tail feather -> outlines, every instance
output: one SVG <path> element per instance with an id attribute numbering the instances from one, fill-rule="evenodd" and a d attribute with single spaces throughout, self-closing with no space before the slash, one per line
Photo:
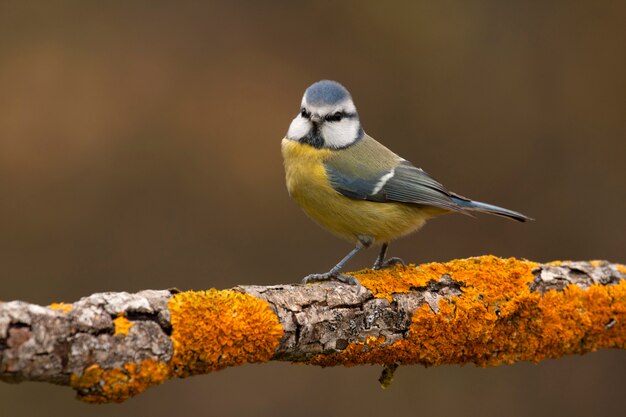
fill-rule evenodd
<path id="1" fill-rule="evenodd" d="M 518 212 L 493 205 L 489 204 L 458 197 L 453 195 L 452 200 L 461 207 L 466 210 L 480 212 L 502 216 L 518 221 L 523 222 L 535 220 L 527 216 Z"/>

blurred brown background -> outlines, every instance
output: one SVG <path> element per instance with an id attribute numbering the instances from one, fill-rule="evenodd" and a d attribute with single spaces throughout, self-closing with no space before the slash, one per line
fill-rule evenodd
<path id="1" fill-rule="evenodd" d="M 0 3 L 0 298 L 35 302 L 72 301 L 93 292 L 113 290 L 226 288 L 243 283 L 271 284 L 297 281 L 308 273 L 326 271 L 351 248 L 308 220 L 286 193 L 279 146 L 307 85 L 323 77 L 339 80 L 352 91 L 366 131 L 461 194 L 524 212 L 538 221 L 521 225 L 490 216 L 450 216 L 430 222 L 420 233 L 392 245 L 392 254 L 417 263 L 492 253 L 541 261 L 560 259 L 606 259 L 624 263 L 626 242 L 626 3 L 618 1 L 478 2 L 415 2 L 385 5 L 381 2 L 185 2 L 5 2 Z M 360 414 L 523 416 L 623 414 L 625 351 L 606 351 L 580 357 L 486 369 L 472 367 L 400 368 L 389 391 L 378 388 L 379 367 L 324 369 L 278 363 L 229 369 L 215 374 L 168 382 L 122 405 L 88 406 L 75 401 L 69 389 L 43 384 L 0 385 L 2 416 L 208 415 L 337 416 Z M 349 265 L 353 269 L 370 265 L 377 254 L 372 249 Z"/>

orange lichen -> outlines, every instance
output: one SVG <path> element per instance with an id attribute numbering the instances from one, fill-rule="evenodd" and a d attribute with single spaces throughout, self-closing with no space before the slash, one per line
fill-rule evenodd
<path id="1" fill-rule="evenodd" d="M 95 364 L 85 369 L 82 375 L 72 374 L 70 382 L 73 388 L 82 390 L 89 389 L 96 386 L 100 381 L 104 372 L 104 371 L 99 365 Z"/>
<path id="2" fill-rule="evenodd" d="M 89 366 L 81 375 L 72 374 L 70 382 L 72 387 L 78 391 L 78 398 L 83 401 L 93 403 L 121 402 L 144 391 L 151 386 L 163 383 L 170 375 L 171 371 L 168 364 L 152 360 L 145 360 L 138 363 L 127 363 L 123 367 L 105 370 L 98 365 Z"/>
<path id="3" fill-rule="evenodd" d="M 60 311 L 65 314 L 69 313 L 73 308 L 73 304 L 61 303 L 53 303 L 49 305 L 49 309 L 50 308 L 54 310 Z"/>
<path id="4" fill-rule="evenodd" d="M 431 280 L 437 280 L 440 276 L 433 274 L 428 270 L 419 271 L 412 264 L 407 268 L 397 266 L 390 269 L 380 270 L 373 270 L 367 269 L 350 274 L 357 278 L 362 285 L 371 291 L 376 298 L 384 298 L 391 302 L 393 294 L 410 292 L 412 288 L 421 287 L 425 286 Z"/>
<path id="5" fill-rule="evenodd" d="M 532 292 L 529 285 L 534 281 L 533 270 L 540 265 L 529 261 L 482 256 L 483 257 L 380 271 L 362 271 L 355 274 L 361 283 L 378 297 L 393 301 L 395 294 L 411 292 L 437 282 L 445 275 L 458 284 L 462 295 L 441 298 L 436 314 L 426 303 L 414 312 L 407 338 L 391 343 L 383 337 L 369 337 L 363 342 L 349 344 L 343 351 L 327 355 L 316 355 L 309 363 L 325 366 L 381 363 L 388 365 L 420 363 L 426 365 L 475 363 L 483 367 L 524 360 L 533 361 L 613 347 L 626 348 L 626 281 L 607 286 L 595 285 L 583 290 L 572 284 L 562 291 Z M 168 302 L 171 316 L 173 355 L 169 362 L 150 360 L 127 363 L 118 368 L 104 369 L 97 364 L 86 368 L 82 374 L 71 375 L 71 384 L 77 391 L 80 399 L 89 402 L 121 402 L 173 376 L 184 377 L 246 363 L 264 362 L 271 359 L 283 335 L 283 330 L 278 318 L 266 301 L 236 291 L 211 289 L 206 291 L 176 293 Z M 116 335 L 127 335 L 132 324 L 121 312 L 114 321 Z M 67 313 L 73 306 L 65 304 L 52 304 L 51 308 Z M 626 274 L 626 267 L 619 265 L 619 271 Z"/>
<path id="6" fill-rule="evenodd" d="M 114 335 L 127 335 L 130 329 L 134 324 L 125 317 L 123 312 L 118 314 L 117 318 L 113 320 L 115 328 Z"/>
<path id="7" fill-rule="evenodd" d="M 398 278 L 399 269 L 380 272 L 373 278 L 357 275 L 361 283 L 380 297 L 387 298 L 398 292 L 407 292 L 406 282 L 416 282 L 413 287 L 424 286 L 419 284 L 448 274 L 452 280 L 461 283 L 462 295 L 440 300 L 438 313 L 433 313 L 428 305 L 423 305 L 414 313 L 408 337 L 386 346 L 381 338 L 364 343 L 352 343 L 342 352 L 314 357 L 309 363 L 325 366 L 374 363 L 389 364 L 393 363 L 430 365 L 475 363 L 481 366 L 489 366 L 520 361 L 539 361 L 546 358 L 554 358 L 569 354 L 590 352 L 601 348 L 626 347 L 626 280 L 611 286 L 594 285 L 585 291 L 572 284 L 561 291 L 549 291 L 544 294 L 530 291 L 529 284 L 533 279 L 532 269 L 539 265 L 531 262 L 485 256 L 478 258 L 452 261 L 444 264 L 428 264 L 408 269 Z M 380 284 L 376 279 L 390 282 Z M 397 278 L 400 284 L 393 283 Z"/>
<path id="8" fill-rule="evenodd" d="M 474 288 L 484 296 L 498 297 L 503 291 L 514 292 L 522 285 L 528 284 L 533 278 L 531 271 L 540 265 L 533 262 L 511 258 L 506 260 L 501 259 L 494 256 L 484 256 L 474 258 L 455 260 L 445 263 L 430 263 L 406 268 L 399 266 L 389 270 L 367 270 L 354 274 L 364 287 L 372 291 L 375 297 L 385 298 L 391 301 L 394 293 L 407 293 L 416 288 L 425 287 L 430 281 L 437 282 L 445 274 L 449 275 L 455 281 L 466 285 L 467 289 Z"/>
<path id="9" fill-rule="evenodd" d="M 276 315 L 271 309 L 268 303 L 250 295 L 230 290 L 219 291 L 212 289 L 207 291 L 192 291 L 175 294 L 169 302 L 173 331 L 171 336 L 174 348 L 174 355 L 171 361 L 173 372 L 180 377 L 222 369 L 229 366 L 266 361 L 270 360 L 283 335 L 283 330 Z"/>
<path id="10" fill-rule="evenodd" d="M 171 376 L 185 377 L 194 374 L 207 372 L 238 364 L 269 361 L 283 334 L 283 329 L 268 303 L 255 297 L 230 290 L 219 291 L 212 289 L 207 291 L 177 293 L 171 298 L 169 304 L 172 328 L 173 357 L 168 363 L 151 360 L 144 360 L 138 363 L 129 362 L 118 368 L 104 369 L 96 364 L 90 366 L 80 375 L 72 374 L 70 384 L 77 390 L 79 399 L 91 403 L 121 402 L 143 391 L 149 387 L 163 382 Z M 116 335 L 127 335 L 132 324 L 121 312 L 114 321 Z"/>

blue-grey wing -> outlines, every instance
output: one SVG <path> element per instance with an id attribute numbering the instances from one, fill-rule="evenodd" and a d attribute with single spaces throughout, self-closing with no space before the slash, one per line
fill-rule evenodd
<path id="1" fill-rule="evenodd" d="M 458 211 L 462 209 L 453 199 L 454 194 L 450 192 L 441 184 L 424 171 L 415 167 L 409 161 L 402 161 L 392 168 L 375 172 L 367 170 L 357 177 L 354 173 L 342 170 L 340 165 L 329 163 L 325 165 L 329 180 L 334 189 L 345 196 L 351 198 L 379 202 L 398 202 L 443 208 L 449 210 Z"/>

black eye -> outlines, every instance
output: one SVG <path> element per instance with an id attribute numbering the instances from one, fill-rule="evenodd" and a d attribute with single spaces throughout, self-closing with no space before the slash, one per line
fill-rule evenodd
<path id="1" fill-rule="evenodd" d="M 335 114 L 325 116 L 325 120 L 328 121 L 334 122 L 335 121 L 339 121 L 343 118 L 344 114 L 342 112 L 338 111 L 338 112 L 333 113 Z"/>
<path id="2" fill-rule="evenodd" d="M 307 120 L 310 116 L 310 113 L 304 108 L 302 108 L 300 114 L 303 118 L 307 118 Z"/>

